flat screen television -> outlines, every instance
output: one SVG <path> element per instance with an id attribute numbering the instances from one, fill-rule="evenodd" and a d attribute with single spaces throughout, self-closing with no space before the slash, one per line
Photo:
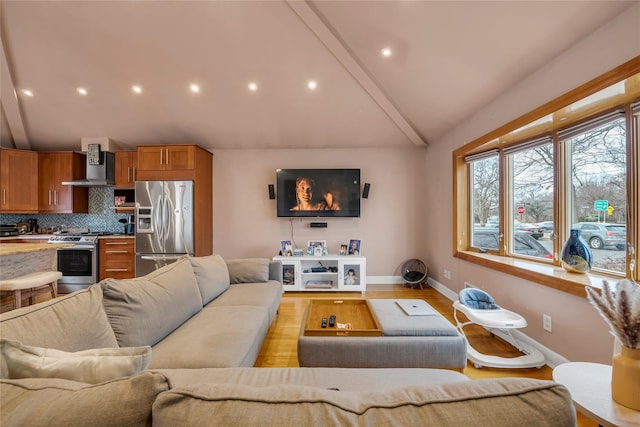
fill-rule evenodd
<path id="1" fill-rule="evenodd" d="M 360 169 L 277 169 L 277 217 L 360 217 Z"/>

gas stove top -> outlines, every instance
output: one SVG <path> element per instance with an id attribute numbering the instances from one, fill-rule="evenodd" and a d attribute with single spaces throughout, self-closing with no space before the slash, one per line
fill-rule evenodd
<path id="1" fill-rule="evenodd" d="M 55 235 L 49 238 L 48 243 L 75 243 L 87 245 L 97 245 L 98 237 L 101 236 L 111 235 L 113 233 L 107 232 L 92 232 L 90 233 L 63 233 Z"/>

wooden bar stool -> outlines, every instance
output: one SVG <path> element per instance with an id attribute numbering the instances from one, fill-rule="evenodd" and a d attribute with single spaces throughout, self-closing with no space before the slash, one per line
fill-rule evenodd
<path id="1" fill-rule="evenodd" d="M 62 273 L 58 271 L 40 271 L 8 279 L 0 280 L 0 292 L 5 293 L 12 293 L 14 301 L 14 308 L 20 308 L 22 305 L 22 298 L 28 296 L 30 305 L 33 304 L 33 298 L 38 291 L 49 289 L 52 298 L 56 298 L 57 294 L 57 280 L 62 277 Z"/>

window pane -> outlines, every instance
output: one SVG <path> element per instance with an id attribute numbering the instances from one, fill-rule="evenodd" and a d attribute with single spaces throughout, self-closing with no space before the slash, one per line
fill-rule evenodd
<path id="1" fill-rule="evenodd" d="M 498 235 L 497 231 L 499 222 L 499 167 L 498 156 L 492 157 L 474 161 L 470 164 L 471 170 L 471 203 L 472 211 L 470 216 L 471 220 L 472 240 L 471 238 L 472 246 L 485 249 L 498 250 Z M 486 228 L 495 230 L 495 234 L 484 235 L 476 240 L 475 231 L 476 230 Z"/>
<path id="2" fill-rule="evenodd" d="M 594 257 L 593 268 L 623 273 L 626 271 L 626 223 L 627 219 L 626 192 L 626 132 L 624 119 L 618 119 L 610 122 L 571 138 L 567 140 L 571 159 L 571 173 L 568 212 L 572 228 L 579 228 L 584 239 L 590 244 Z"/>
<path id="3" fill-rule="evenodd" d="M 553 242 L 551 238 L 553 227 L 553 198 L 554 194 L 553 143 L 549 143 L 515 153 L 510 155 L 510 163 L 512 167 L 512 196 L 513 215 L 511 216 L 512 236 L 511 249 L 516 254 L 551 259 L 553 250 Z"/>

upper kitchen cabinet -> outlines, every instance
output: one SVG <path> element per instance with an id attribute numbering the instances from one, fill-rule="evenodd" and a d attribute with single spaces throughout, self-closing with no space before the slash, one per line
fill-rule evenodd
<path id="1" fill-rule="evenodd" d="M 115 151 L 115 188 L 134 188 L 135 184 L 137 169 L 137 151 Z"/>
<path id="2" fill-rule="evenodd" d="M 38 152 L 38 211 L 44 213 L 88 213 L 88 188 L 61 184 L 64 181 L 75 181 L 84 179 L 86 175 L 86 160 L 84 154 L 73 152 Z"/>
<path id="3" fill-rule="evenodd" d="M 194 175 L 198 166 L 198 162 L 199 158 L 210 158 L 211 154 L 205 150 L 195 145 L 164 145 L 160 146 L 139 146 L 137 149 L 137 165 L 138 169 L 137 180 L 175 180 L 194 179 Z"/>
<path id="4" fill-rule="evenodd" d="M 38 183 L 38 154 L 34 151 L 1 148 L 0 151 L 0 212 L 5 213 L 36 213 L 38 210 L 38 195 L 37 191 Z"/>

